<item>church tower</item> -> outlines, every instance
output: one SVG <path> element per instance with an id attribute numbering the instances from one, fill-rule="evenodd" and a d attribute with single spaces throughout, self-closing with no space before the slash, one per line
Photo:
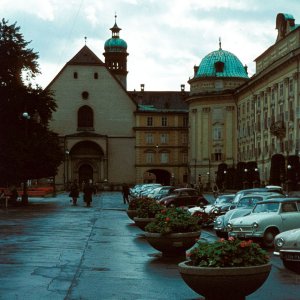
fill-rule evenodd
<path id="1" fill-rule="evenodd" d="M 117 77 L 125 89 L 127 89 L 127 55 L 128 57 L 127 48 L 127 44 L 124 40 L 119 37 L 119 33 L 121 29 L 117 25 L 116 20 L 117 16 L 115 14 L 115 22 L 114 26 L 110 29 L 112 32 L 112 37 L 105 42 L 104 47 L 105 51 L 103 54 L 105 58 L 105 64 L 110 71 Z"/>

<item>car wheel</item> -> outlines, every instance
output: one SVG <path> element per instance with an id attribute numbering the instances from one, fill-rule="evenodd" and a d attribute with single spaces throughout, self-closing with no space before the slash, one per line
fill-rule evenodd
<path id="1" fill-rule="evenodd" d="M 279 233 L 277 229 L 269 229 L 265 231 L 263 239 L 263 245 L 268 248 L 270 248 L 274 247 L 274 242 L 275 236 Z"/>
<path id="2" fill-rule="evenodd" d="M 292 271 L 298 273 L 296 274 L 300 274 L 300 263 L 298 262 L 293 261 L 289 261 L 283 260 L 283 265 L 288 269 Z"/>

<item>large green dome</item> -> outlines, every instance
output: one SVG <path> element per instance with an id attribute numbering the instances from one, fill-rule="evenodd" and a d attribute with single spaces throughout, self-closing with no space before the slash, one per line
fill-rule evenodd
<path id="1" fill-rule="evenodd" d="M 105 42 L 104 47 L 105 51 L 110 52 L 121 52 L 125 51 L 126 53 L 127 47 L 127 43 L 122 39 L 114 37 L 112 37 Z"/>
<path id="2" fill-rule="evenodd" d="M 195 78 L 210 77 L 222 77 L 249 78 L 247 72 L 245 68 L 237 57 L 233 54 L 227 51 L 225 51 L 220 48 L 219 50 L 210 53 L 202 59 L 202 60 L 196 73 Z"/>

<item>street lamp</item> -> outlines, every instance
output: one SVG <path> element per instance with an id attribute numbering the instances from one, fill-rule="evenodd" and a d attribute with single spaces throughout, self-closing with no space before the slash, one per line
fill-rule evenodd
<path id="1" fill-rule="evenodd" d="M 66 185 L 65 189 L 68 190 L 69 186 L 69 152 L 67 149 L 65 152 L 65 157 L 67 164 L 66 169 L 67 167 L 66 174 Z"/>
<path id="2" fill-rule="evenodd" d="M 22 202 L 25 205 L 29 204 L 28 203 L 28 196 L 27 181 L 28 179 L 26 178 L 23 183 L 23 187 Z M 24 118 L 25 122 L 25 139 L 27 142 L 28 136 L 28 121 L 30 120 L 30 116 L 28 112 L 26 112 L 26 111 L 22 113 L 22 117 Z"/>

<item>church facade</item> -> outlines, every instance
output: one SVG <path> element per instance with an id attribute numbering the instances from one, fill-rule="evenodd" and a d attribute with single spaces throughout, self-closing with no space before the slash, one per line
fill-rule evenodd
<path id="1" fill-rule="evenodd" d="M 267 183 L 270 179 L 273 158 L 278 156 L 281 165 L 277 184 L 289 179 L 289 174 L 298 177 L 298 165 L 291 156 L 299 156 L 299 85 L 300 30 L 292 15 L 278 14 L 276 20 L 278 35 L 276 42 L 256 59 L 256 74 L 249 79 L 246 68 L 234 54 L 222 49 L 221 41 L 218 50 L 210 53 L 202 59 L 199 65 L 194 67 L 194 77 L 189 80 L 190 92 L 186 91 L 182 83 L 178 91 L 163 92 L 159 91 L 146 91 L 143 83 L 140 91 L 127 91 L 127 43 L 119 37 L 120 28 L 115 23 L 111 30 L 113 36 L 104 43 L 104 63 L 85 45 L 63 68 L 52 81 L 47 88 L 53 91 L 58 107 L 50 124 L 51 128 L 59 134 L 65 155 L 65 160 L 59 169 L 56 179 L 57 187 L 64 187 L 76 178 L 80 182 L 90 180 L 98 184 L 120 185 L 125 182 L 131 184 L 145 182 L 160 182 L 166 185 L 170 184 L 181 185 L 200 182 L 208 186 L 218 181 L 218 184 L 227 185 L 232 181 L 234 170 L 239 170 L 238 177 L 254 185 L 254 180 Z"/>

